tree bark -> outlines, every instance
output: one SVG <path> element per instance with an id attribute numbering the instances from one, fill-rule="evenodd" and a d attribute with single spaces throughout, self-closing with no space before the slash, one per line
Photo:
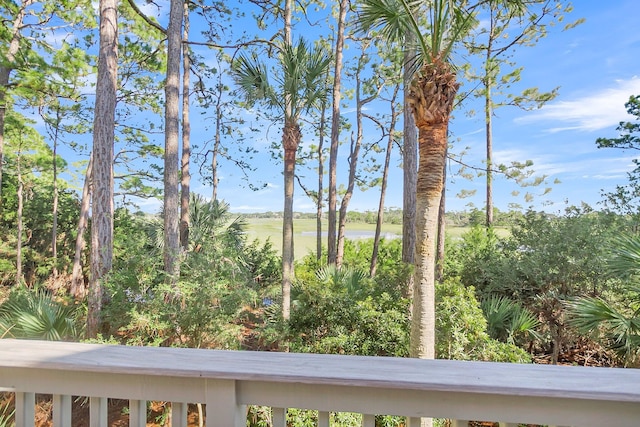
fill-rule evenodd
<path id="1" fill-rule="evenodd" d="M 299 125 L 288 122 L 285 125 L 283 137 L 284 157 L 284 197 L 283 230 L 282 265 L 283 276 L 282 281 L 282 315 L 284 320 L 290 319 L 290 298 L 291 286 L 295 277 L 294 264 L 293 216 L 293 203 L 295 172 L 296 154 L 301 135 Z"/>
<path id="2" fill-rule="evenodd" d="M 93 162 L 93 153 L 91 153 L 85 176 L 85 181 L 83 187 L 79 218 L 78 223 L 74 258 L 70 291 L 75 300 L 80 300 L 84 298 L 85 292 L 84 280 L 82 270 L 82 256 L 86 242 L 84 236 L 87 227 L 89 216 L 89 210 L 91 202 L 91 185 Z"/>
<path id="3" fill-rule="evenodd" d="M 438 215 L 443 183 L 443 174 L 447 141 L 447 123 L 438 123 L 431 125 L 419 127 L 419 145 L 420 149 L 416 204 L 417 209 L 416 224 L 416 252 L 414 277 L 413 306 L 410 342 L 410 357 L 425 358 L 435 358 L 435 255 Z"/>
<path id="4" fill-rule="evenodd" d="M 484 80 L 485 92 L 485 115 L 486 137 L 486 227 L 489 228 L 493 225 L 493 181 L 492 170 L 493 164 L 492 147 L 493 143 L 492 134 L 492 115 L 493 115 L 491 90 L 492 86 L 492 71 L 490 68 L 492 65 L 491 56 L 493 52 L 492 45 L 494 38 L 494 25 L 495 23 L 493 14 L 494 12 L 493 7 L 490 7 L 490 29 L 488 38 L 485 62 L 485 76 Z"/>
<path id="5" fill-rule="evenodd" d="M 17 152 L 17 179 L 18 183 L 17 194 L 17 209 L 16 218 L 17 226 L 16 224 L 17 231 L 16 254 L 16 278 L 15 285 L 18 286 L 24 283 L 22 263 L 23 224 L 23 209 L 24 204 L 23 200 L 24 196 L 24 183 L 22 178 L 21 165 L 21 153 Z"/>
<path id="6" fill-rule="evenodd" d="M 181 201 L 180 224 L 180 240 L 183 251 L 188 251 L 189 239 L 190 213 L 189 209 L 190 191 L 190 156 L 191 152 L 190 141 L 190 116 L 189 103 L 190 81 L 190 61 L 188 49 L 188 44 L 182 43 L 183 57 L 183 66 L 182 121 L 182 147 L 181 170 Z M 184 2 L 183 6 L 184 20 L 183 41 L 188 40 L 189 28 L 189 9 L 188 2 Z"/>
<path id="7" fill-rule="evenodd" d="M 370 277 L 375 277 L 377 267 L 377 263 L 381 231 L 383 221 L 386 192 L 388 181 L 388 177 L 391 157 L 391 153 L 393 148 L 395 128 L 398 114 L 397 113 L 395 107 L 396 100 L 399 89 L 399 85 L 396 85 L 392 99 L 390 101 L 390 116 L 391 120 L 388 132 L 388 141 L 385 156 L 382 179 L 380 196 L 377 216 L 373 247 L 370 266 Z"/>
<path id="8" fill-rule="evenodd" d="M 112 266 L 113 244 L 113 161 L 117 73 L 118 46 L 117 27 L 117 0 L 100 0 L 100 46 L 98 62 L 98 74 L 96 84 L 96 101 L 94 113 L 93 153 L 94 161 L 92 174 L 93 184 L 91 242 L 91 273 L 89 285 L 87 324 L 87 338 L 96 338 L 100 326 L 103 297 L 103 283 Z"/>
<path id="9" fill-rule="evenodd" d="M 179 236 L 179 186 L 178 175 L 179 129 L 180 121 L 179 112 L 180 90 L 180 75 L 181 35 L 183 12 L 183 0 L 171 0 L 168 31 L 166 83 L 165 88 L 165 147 L 164 170 L 164 269 L 168 283 L 175 285 L 178 281 L 180 269 L 179 262 L 180 247 Z"/>
<path id="10" fill-rule="evenodd" d="M 57 152 L 58 136 L 60 121 L 60 108 L 58 105 L 56 112 L 56 125 L 54 132 L 52 144 L 53 144 L 52 152 L 53 190 L 52 223 L 52 238 L 51 243 L 53 266 L 52 275 L 54 279 L 57 279 L 58 274 L 57 245 L 58 214 L 59 195 L 58 193 L 57 170 Z"/>
<path id="11" fill-rule="evenodd" d="M 218 182 L 219 181 L 217 168 L 218 154 L 220 148 L 221 140 L 222 116 L 222 96 L 223 86 L 221 81 L 219 81 L 217 87 L 216 114 L 216 121 L 214 143 L 212 154 L 212 160 L 211 164 L 212 168 L 212 199 L 213 201 L 217 200 Z"/>
<path id="12" fill-rule="evenodd" d="M 322 242 L 323 238 L 322 233 L 323 205 L 324 200 L 323 195 L 324 189 L 323 185 L 324 165 L 324 155 L 323 151 L 324 145 L 324 135 L 326 124 L 326 101 L 323 101 L 320 113 L 319 139 L 317 152 L 318 154 L 318 191 L 316 201 L 316 259 L 319 260 L 322 258 Z"/>
<path id="13" fill-rule="evenodd" d="M 440 202 L 439 204 L 438 219 L 438 229 L 437 242 L 435 274 L 435 278 L 436 282 L 441 282 L 444 277 L 445 247 L 446 234 L 446 220 L 445 216 L 446 210 L 446 158 L 448 150 L 445 153 L 445 165 L 443 169 L 443 183 Z"/>
<path id="14" fill-rule="evenodd" d="M 418 136 L 417 129 L 409 100 L 410 96 L 410 89 L 412 81 L 411 64 L 415 59 L 415 50 L 407 49 L 404 55 L 404 62 L 403 81 L 404 91 L 403 122 L 403 212 L 402 235 L 402 259 L 405 264 L 413 265 L 415 257 L 416 235 L 416 186 L 417 178 Z M 405 295 L 411 302 L 413 293 L 413 275 L 410 275 L 405 286 Z M 409 31 L 406 36 L 406 46 L 412 46 L 414 37 Z"/>
<path id="15" fill-rule="evenodd" d="M 344 36 L 346 22 L 346 16 L 348 4 L 348 0 L 341 0 L 340 4 L 335 52 L 334 79 L 332 95 L 332 118 L 331 141 L 329 160 L 329 173 L 328 216 L 328 264 L 336 264 L 337 260 L 336 221 L 337 191 L 337 162 L 340 133 L 341 76 L 343 64 Z"/>

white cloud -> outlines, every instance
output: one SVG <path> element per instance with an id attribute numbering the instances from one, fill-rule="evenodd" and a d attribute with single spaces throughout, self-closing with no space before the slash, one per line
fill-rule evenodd
<path id="1" fill-rule="evenodd" d="M 614 87 L 601 90 L 585 96 L 579 97 L 569 101 L 559 101 L 547 105 L 538 111 L 516 119 L 516 123 L 527 124 L 541 122 L 551 122 L 551 126 L 546 130 L 553 133 L 568 130 L 596 131 L 616 126 L 620 121 L 629 119 L 624 106 L 631 95 L 640 93 L 640 79 L 636 76 L 628 80 L 619 80 Z"/>

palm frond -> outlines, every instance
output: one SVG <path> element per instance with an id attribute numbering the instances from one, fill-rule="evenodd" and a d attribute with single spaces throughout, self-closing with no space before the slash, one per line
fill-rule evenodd
<path id="1" fill-rule="evenodd" d="M 47 292 L 39 290 L 34 292 L 29 292 L 24 297 L 7 301 L 1 308 L 1 314 L 5 325 L 11 323 L 10 333 L 17 338 L 42 339 L 56 341 L 76 337 L 78 333 L 75 322 L 75 307 L 65 305 L 56 301 Z"/>
<path id="2" fill-rule="evenodd" d="M 269 82 L 269 75 L 266 65 L 258 56 L 254 51 L 250 55 L 240 54 L 233 64 L 232 69 L 232 75 L 246 101 L 251 105 L 259 101 L 265 101 L 269 103 L 277 102 L 277 97 L 274 96 L 274 92 Z"/>
<path id="3" fill-rule="evenodd" d="M 612 240 L 611 258 L 608 264 L 610 272 L 620 277 L 628 277 L 632 275 L 636 275 L 640 273 L 640 236 L 618 236 Z"/>

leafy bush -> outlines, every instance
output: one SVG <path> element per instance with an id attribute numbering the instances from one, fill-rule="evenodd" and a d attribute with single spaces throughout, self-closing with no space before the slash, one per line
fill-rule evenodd
<path id="1" fill-rule="evenodd" d="M 333 265 L 318 270 L 315 278 L 305 283 L 297 283 L 292 292 L 292 310 L 289 326 L 292 351 L 320 353 L 401 356 L 407 355 L 408 334 L 407 301 L 402 299 L 395 299 L 385 292 L 380 292 L 375 282 L 360 270 L 346 267 L 338 271 Z"/>
<path id="2" fill-rule="evenodd" d="M 474 288 L 462 286 L 459 280 L 450 279 L 436 286 L 436 353 L 438 358 L 448 359 L 496 361 L 525 363 L 530 361 L 529 354 L 512 344 L 501 343 L 489 337 L 487 330 L 487 322 L 476 298 Z"/>
<path id="3" fill-rule="evenodd" d="M 173 286 L 166 285 L 162 270 L 161 223 L 156 216 L 134 216 L 122 211 L 117 228 L 118 260 L 106 284 L 110 301 L 104 308 L 105 334 L 119 337 L 123 343 L 138 345 L 173 345 L 195 347 L 238 348 L 242 346 L 244 324 L 253 322 L 266 297 L 271 294 L 279 276 L 279 259 L 269 242 L 263 245 L 254 242 L 248 246 L 243 231 L 244 223 L 231 215 L 226 204 L 222 202 L 209 203 L 194 195 L 192 202 L 193 215 L 190 230 L 190 249 L 183 254 L 180 280 Z"/>
<path id="4" fill-rule="evenodd" d="M 463 241 L 450 249 L 449 254 L 457 260 L 449 263 L 449 276 L 459 274 L 464 285 L 474 287 L 480 300 L 485 301 L 495 296 L 517 301 L 532 313 L 540 322 L 539 332 L 543 338 L 537 342 L 543 346 L 541 350 L 552 354 L 552 360 L 556 361 L 562 349 L 575 345 L 579 337 L 566 324 L 565 302 L 584 294 L 598 295 L 609 292 L 617 283 L 606 270 L 606 244 L 625 224 L 620 218 L 605 212 L 595 212 L 587 206 L 568 208 L 562 216 L 530 211 L 517 220 L 508 238 L 499 238 L 492 232 L 476 228 L 463 237 Z"/>

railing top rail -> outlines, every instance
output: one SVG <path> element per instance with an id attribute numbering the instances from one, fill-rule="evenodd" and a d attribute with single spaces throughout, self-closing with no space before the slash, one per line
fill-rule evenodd
<path id="1" fill-rule="evenodd" d="M 139 347 L 74 343 L 0 339 L 0 368 L 27 368 L 69 371 L 194 378 L 222 379 L 397 389 L 509 395 L 555 397 L 640 403 L 640 370 L 584 367 L 436 360 L 425 360 L 401 358 L 211 350 L 176 348 Z"/>

